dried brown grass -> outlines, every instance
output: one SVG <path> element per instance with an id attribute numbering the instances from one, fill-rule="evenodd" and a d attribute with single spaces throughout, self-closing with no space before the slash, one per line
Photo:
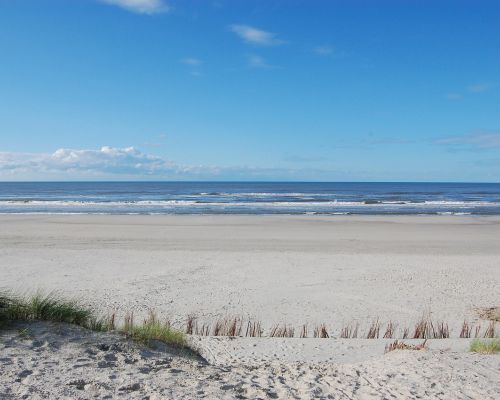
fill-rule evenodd
<path id="1" fill-rule="evenodd" d="M 280 324 L 276 325 L 271 328 L 269 336 L 271 337 L 275 337 L 288 338 L 294 337 L 294 332 L 295 332 L 294 328 L 285 324 L 283 325 L 278 325 Z"/>
<path id="2" fill-rule="evenodd" d="M 348 325 L 342 328 L 340 332 L 340 338 L 344 338 L 348 339 L 353 338 L 357 338 L 358 336 L 359 324 L 357 323 L 353 327 L 352 325 Z"/>
<path id="3" fill-rule="evenodd" d="M 265 335 L 260 321 L 236 316 L 220 318 L 211 323 L 207 322 L 200 322 L 196 316 L 190 314 L 186 320 L 184 332 L 190 335 L 240 337 L 261 337 L 290 338 L 294 337 L 303 338 L 311 337 L 320 338 L 338 337 L 344 339 L 353 339 L 362 337 L 368 339 L 377 339 L 381 338 L 388 339 L 446 339 L 451 337 L 449 325 L 443 321 L 433 321 L 429 318 L 424 316 L 417 321 L 412 329 L 405 327 L 398 329 L 397 325 L 392 321 L 383 324 L 379 319 L 373 320 L 364 334 L 360 335 L 360 327 L 358 322 L 349 324 L 342 327 L 336 337 L 327 327 L 324 323 L 310 329 L 306 323 L 297 328 L 287 323 L 274 324 Z M 495 321 L 490 321 L 485 330 L 481 330 L 481 325 L 473 325 L 464 319 L 459 332 L 459 338 L 495 338 Z M 130 313 L 125 316 L 125 323 L 133 324 L 134 315 Z M 114 315 L 110 319 L 110 324 L 114 327 Z M 164 324 L 171 328 L 171 323 L 167 320 Z M 150 314 L 148 320 L 156 318 Z"/>
<path id="4" fill-rule="evenodd" d="M 372 339 L 379 338 L 380 330 L 380 323 L 378 319 L 374 321 L 373 321 L 370 327 L 366 336 L 367 339 Z"/>
<path id="5" fill-rule="evenodd" d="M 385 346 L 385 353 L 387 353 L 396 350 L 421 350 L 426 349 L 426 343 L 427 339 L 425 339 L 424 342 L 418 345 L 413 345 L 407 344 L 398 340 L 397 340 Z"/>
<path id="6" fill-rule="evenodd" d="M 315 327 L 314 330 L 313 337 L 316 338 L 328 338 L 330 337 L 325 324 L 321 324 L 321 325 Z"/>

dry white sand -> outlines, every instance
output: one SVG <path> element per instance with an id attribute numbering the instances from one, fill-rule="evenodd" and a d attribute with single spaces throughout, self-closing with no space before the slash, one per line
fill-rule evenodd
<path id="1" fill-rule="evenodd" d="M 497 400 L 500 394 L 499 376 L 500 357 L 442 350 L 394 351 L 362 363 L 345 364 L 262 361 L 258 366 L 244 363 L 230 363 L 226 365 L 210 365 L 200 359 L 179 354 L 168 350 L 156 351 L 134 344 L 117 335 L 93 333 L 79 328 L 53 324 L 22 324 L 11 330 L 0 332 L 0 399 L 90 399 L 94 398 L 153 399 L 266 399 L 270 398 L 291 399 L 463 399 Z"/>
<path id="2" fill-rule="evenodd" d="M 500 217 L 441 216 L 345 216 L 66 216 L 4 215 L 0 217 L 0 287 L 21 291 L 35 289 L 56 290 L 103 310 L 134 311 L 136 315 L 150 308 L 181 323 L 189 313 L 209 320 L 228 315 L 250 316 L 261 320 L 266 331 L 275 323 L 286 322 L 293 325 L 326 323 L 334 337 L 345 323 L 359 321 L 363 334 L 372 319 L 393 320 L 402 327 L 416 321 L 424 313 L 449 322 L 454 337 L 458 336 L 458 326 L 463 319 L 477 320 L 476 307 L 491 307 L 500 305 Z M 15 329 L 2 333 L 0 340 L 0 398 L 149 398 L 365 398 L 390 398 L 491 399 L 500 397 L 500 356 L 468 354 L 468 340 L 431 342 L 427 351 L 398 351 L 383 355 L 384 341 L 312 339 L 235 339 L 193 338 L 192 343 L 211 364 L 134 345 L 115 335 L 89 333 L 81 329 L 31 323 L 28 338 Z"/>
<path id="3" fill-rule="evenodd" d="M 183 319 L 191 313 L 210 319 L 227 315 L 252 316 L 262 321 L 266 329 L 275 323 L 286 322 L 293 325 L 325 323 L 334 330 L 357 319 L 363 327 L 377 317 L 403 324 L 416 321 L 423 313 L 431 312 L 436 319 L 444 319 L 451 324 L 475 317 L 474 308 L 500 305 L 500 217 L 418 216 L 323 217 L 315 216 L 8 216 L 0 216 L 0 267 L 2 274 L 1 286 L 19 290 L 39 288 L 60 290 L 66 294 L 80 298 L 103 310 L 134 311 L 138 313 L 152 307 L 160 313 Z"/>

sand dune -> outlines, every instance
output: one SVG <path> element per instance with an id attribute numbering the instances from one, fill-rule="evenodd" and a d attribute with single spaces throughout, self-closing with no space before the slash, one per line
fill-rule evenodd
<path id="1" fill-rule="evenodd" d="M 180 354 L 167 348 L 153 350 L 130 342 L 119 335 L 96 333 L 65 325 L 42 323 L 23 324 L 0 333 L 0 399 L 36 399 L 57 398 L 88 399 L 95 398 L 160 399 L 193 399 L 197 398 L 224 399 L 288 398 L 293 399 L 372 399 L 388 398 L 411 399 L 496 399 L 500 394 L 499 372 L 500 368 L 500 356 L 485 356 L 448 350 L 410 351 L 395 351 L 364 362 L 338 364 L 334 363 L 274 362 L 265 359 L 259 366 L 233 362 L 227 365 L 210 365 L 202 359 L 188 354 Z"/>

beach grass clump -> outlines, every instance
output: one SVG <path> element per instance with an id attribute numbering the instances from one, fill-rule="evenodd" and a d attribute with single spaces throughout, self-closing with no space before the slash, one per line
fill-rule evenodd
<path id="1" fill-rule="evenodd" d="M 112 331 L 116 330 L 115 319 L 115 314 L 113 314 L 109 317 L 100 317 L 92 315 L 84 326 L 84 327 L 93 331 L 101 332 L 105 332 Z"/>
<path id="2" fill-rule="evenodd" d="M 37 320 L 68 323 L 86 327 L 90 327 L 96 320 L 91 310 L 83 306 L 76 301 L 63 299 L 54 292 L 47 294 L 41 292 L 37 292 L 29 296 L 17 296 L 6 293 L 0 294 L 0 320 L 9 321 L 30 321 Z"/>
<path id="3" fill-rule="evenodd" d="M 185 334 L 179 330 L 172 328 L 169 320 L 162 322 L 158 319 L 155 314 L 150 313 L 150 316 L 139 325 L 135 325 L 132 316 L 126 318 L 126 322 L 120 330 L 123 333 L 134 340 L 141 342 L 148 345 L 153 341 L 158 341 L 177 347 L 187 347 L 187 342 Z"/>
<path id="4" fill-rule="evenodd" d="M 86 326 L 92 321 L 93 311 L 82 306 L 76 301 L 72 300 L 66 300 L 59 297 L 54 293 L 50 293 L 46 295 L 39 292 L 27 299 L 24 304 L 27 314 L 25 319 L 43 320 L 57 322 L 64 322 L 81 326 Z"/>
<path id="5" fill-rule="evenodd" d="M 500 352 L 500 339 L 499 338 L 491 340 L 484 340 L 474 339 L 471 343 L 470 347 L 470 351 L 473 352 L 483 354 L 496 354 Z"/>
<path id="6" fill-rule="evenodd" d="M 4 294 L 0 294 L 0 328 L 7 324 L 7 323 L 10 319 L 10 311 L 13 306 L 12 301 L 12 299 Z"/>
<path id="7" fill-rule="evenodd" d="M 20 321 L 45 321 L 66 323 L 76 325 L 94 331 L 104 332 L 115 331 L 122 333 L 135 340 L 148 344 L 154 339 L 177 347 L 184 347 L 188 345 L 184 333 L 172 328 L 169 321 L 161 322 L 153 313 L 140 325 L 134 325 L 133 313 L 125 316 L 123 327 L 116 328 L 115 313 L 108 317 L 97 316 L 90 308 L 85 307 L 75 300 L 64 299 L 55 292 L 47 294 L 37 292 L 31 295 L 23 296 L 13 295 L 9 293 L 0 293 L 0 324 L 4 325 L 9 322 Z"/>

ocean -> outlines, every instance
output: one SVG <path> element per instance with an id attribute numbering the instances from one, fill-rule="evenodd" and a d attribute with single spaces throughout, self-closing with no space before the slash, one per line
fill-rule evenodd
<path id="1" fill-rule="evenodd" d="M 195 214 L 407 214 L 500 215 L 500 183 L 367 183 L 257 182 L 0 182 L 0 213 L 5 214 Z"/>

